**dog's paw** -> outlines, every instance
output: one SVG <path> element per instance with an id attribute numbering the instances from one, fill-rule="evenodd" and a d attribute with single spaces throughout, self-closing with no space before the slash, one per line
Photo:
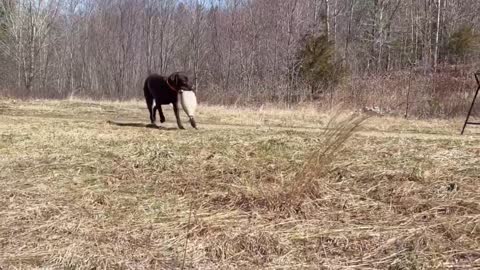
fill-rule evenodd
<path id="1" fill-rule="evenodd" d="M 198 129 L 196 123 L 197 122 L 193 119 L 195 118 L 190 118 L 190 123 L 193 128 Z"/>
<path id="2" fill-rule="evenodd" d="M 167 120 L 165 118 L 161 118 L 160 121 L 162 123 L 163 123 Z"/>

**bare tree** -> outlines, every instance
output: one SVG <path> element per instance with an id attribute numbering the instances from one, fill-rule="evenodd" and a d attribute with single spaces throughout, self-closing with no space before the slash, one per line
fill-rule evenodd
<path id="1" fill-rule="evenodd" d="M 42 57 L 45 52 L 45 47 L 48 46 L 48 35 L 57 16 L 60 6 L 60 1 L 56 0 L 47 1 L 37 0 L 24 0 L 15 2 L 6 0 L 2 0 L 2 9 L 9 9 L 10 11 L 6 16 L 5 22 L 6 26 L 7 38 L 1 42 L 2 49 L 16 61 L 18 69 L 18 81 L 26 88 L 28 93 L 32 91 L 34 81 L 39 73 Z"/>

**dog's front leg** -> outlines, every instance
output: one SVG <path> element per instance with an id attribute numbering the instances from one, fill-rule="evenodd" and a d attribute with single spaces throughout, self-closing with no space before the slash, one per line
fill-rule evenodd
<path id="1" fill-rule="evenodd" d="M 198 129 L 196 123 L 196 122 L 193 116 L 190 116 L 189 119 L 190 119 L 190 123 L 193 128 Z"/>
<path id="2" fill-rule="evenodd" d="M 173 102 L 173 107 L 177 123 L 179 129 L 185 129 L 182 124 L 181 121 L 180 117 L 179 112 L 178 106 L 176 102 Z"/>

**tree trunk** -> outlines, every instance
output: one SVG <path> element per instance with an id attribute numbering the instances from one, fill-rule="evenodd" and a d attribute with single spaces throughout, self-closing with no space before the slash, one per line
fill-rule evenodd
<path id="1" fill-rule="evenodd" d="M 435 43 L 434 62 L 434 71 L 436 72 L 437 69 L 438 59 L 439 38 L 440 28 L 441 2 L 441 0 L 438 0 L 437 5 L 437 17 L 436 32 Z"/>

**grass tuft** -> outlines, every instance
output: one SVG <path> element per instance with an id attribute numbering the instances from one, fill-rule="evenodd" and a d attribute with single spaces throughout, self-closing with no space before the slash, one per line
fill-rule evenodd
<path id="1" fill-rule="evenodd" d="M 327 124 L 320 136 L 320 140 L 311 152 L 306 157 L 303 165 L 296 175 L 293 184 L 293 193 L 299 194 L 301 189 L 313 191 L 316 187 L 312 186 L 312 181 L 325 177 L 330 168 L 330 164 L 334 163 L 336 157 L 344 146 L 347 140 L 359 129 L 361 125 L 368 117 L 364 115 L 351 114 L 343 117 L 338 113 L 336 113 Z"/>

